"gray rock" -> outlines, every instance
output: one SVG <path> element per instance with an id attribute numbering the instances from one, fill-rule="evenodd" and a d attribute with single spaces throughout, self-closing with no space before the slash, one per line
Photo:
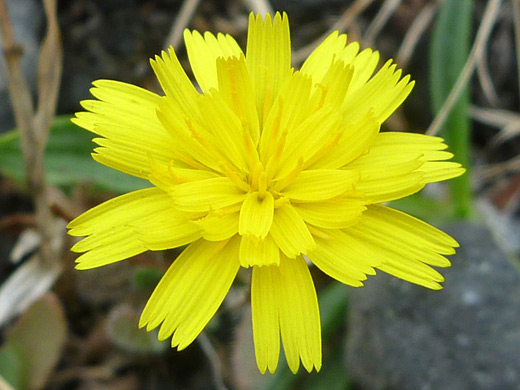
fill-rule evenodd
<path id="1" fill-rule="evenodd" d="M 349 317 L 349 338 L 347 346 L 347 365 L 352 381 L 362 389 L 379 390 L 427 390 L 432 389 L 455 390 L 506 390 L 520 389 L 520 280 L 517 265 L 507 258 L 484 227 L 461 223 L 444 229 L 458 240 L 461 246 L 452 258 L 453 267 L 442 271 L 446 279 L 443 291 L 432 291 L 402 281 L 381 273 L 367 281 L 365 288 L 352 290 Z"/>
<path id="2" fill-rule="evenodd" d="M 22 48 L 23 52 L 22 63 L 22 69 L 29 85 L 34 91 L 36 76 L 42 25 L 44 16 L 41 1 L 35 0 L 7 0 L 6 2 L 16 41 Z M 0 133 L 14 127 L 14 122 L 8 89 L 7 72 L 3 51 L 4 50 L 0 50 L 0 103 Z M 0 48 L 1 46 L 1 39 L 0 37 Z"/>

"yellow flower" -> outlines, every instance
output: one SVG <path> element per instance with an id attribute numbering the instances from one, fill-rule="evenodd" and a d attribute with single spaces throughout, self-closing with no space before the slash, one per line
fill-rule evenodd
<path id="1" fill-rule="evenodd" d="M 333 32 L 307 59 L 299 71 L 292 69 L 288 17 L 277 13 L 274 18 L 250 15 L 246 55 L 231 36 L 186 31 L 184 36 L 191 67 L 202 92 L 198 92 L 185 74 L 172 48 L 150 62 L 166 96 L 161 96 L 122 82 L 97 80 L 91 93 L 98 99 L 81 102 L 87 112 L 79 112 L 73 122 L 98 135 L 94 160 L 128 174 L 149 180 L 153 186 L 112 199 L 84 213 L 69 224 L 71 236 L 88 236 L 72 247 L 75 252 L 86 252 L 77 259 L 77 269 L 87 269 L 113 263 L 149 250 L 163 250 L 189 244 L 164 275 L 144 309 L 139 325 L 149 330 L 159 327 L 159 340 L 170 338 L 172 347 L 185 348 L 197 337 L 222 303 L 240 267 L 252 268 L 251 296 L 254 343 L 259 371 L 276 371 L 282 340 L 289 368 L 296 373 L 301 362 L 307 371 L 321 368 L 321 341 L 318 303 L 307 260 L 340 282 L 356 287 L 377 269 L 431 289 L 440 289 L 443 276 L 429 266 L 447 267 L 451 264 L 443 255 L 452 254 L 457 244 L 450 236 L 419 220 L 380 204 L 418 192 L 427 183 L 453 178 L 465 172 L 457 163 L 443 161 L 451 158 L 442 139 L 418 134 L 379 132 L 380 126 L 409 94 L 414 84 L 389 61 L 374 74 L 380 55 L 370 49 L 360 51 L 357 43 L 346 44 L 346 36 Z"/>

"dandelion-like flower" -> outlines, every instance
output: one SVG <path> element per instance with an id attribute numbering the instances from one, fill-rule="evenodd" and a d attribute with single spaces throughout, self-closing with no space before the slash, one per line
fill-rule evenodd
<path id="1" fill-rule="evenodd" d="M 380 55 L 370 49 L 360 51 L 357 43 L 346 44 L 346 36 L 333 32 L 306 60 L 300 70 L 292 69 L 288 17 L 277 13 L 274 18 L 250 15 L 246 54 L 230 35 L 186 31 L 184 37 L 191 66 L 201 92 L 189 81 L 172 48 L 150 62 L 166 96 L 161 96 L 129 84 L 105 80 L 96 81 L 91 92 L 98 99 L 81 102 L 87 112 L 79 112 L 72 121 L 99 136 L 93 158 L 99 162 L 122 172 L 149 180 L 151 187 L 114 198 L 82 214 L 68 225 L 72 236 L 88 236 L 72 247 L 75 252 L 86 252 L 77 259 L 77 269 L 87 269 L 113 263 L 149 250 L 161 250 L 188 245 L 163 276 L 144 309 L 139 325 L 149 330 L 160 327 L 158 337 L 163 340 L 171 337 L 171 346 L 184 349 L 197 337 L 222 303 L 240 267 L 252 268 L 251 295 L 253 331 L 257 364 L 261 372 L 276 370 L 282 340 L 288 365 L 296 373 L 301 362 L 307 371 L 321 368 L 321 341 L 318 302 L 307 261 L 344 284 L 358 286 L 377 269 L 431 289 L 440 289 L 443 276 L 429 266 L 446 267 L 451 264 L 443 255 L 453 254 L 457 243 L 449 236 L 422 221 L 381 204 L 413 194 L 428 183 L 460 176 L 464 171 L 458 163 L 443 161 L 452 158 L 441 138 L 409 133 L 379 132 L 381 123 L 404 101 L 414 85 L 389 61 L 374 74 Z"/>

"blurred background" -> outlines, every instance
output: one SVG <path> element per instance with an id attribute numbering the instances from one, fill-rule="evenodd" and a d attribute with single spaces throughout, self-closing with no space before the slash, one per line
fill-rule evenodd
<path id="1" fill-rule="evenodd" d="M 410 390 L 520 389 L 520 213 L 520 0 L 87 0 L 1 0 L 0 5 L 3 51 L 0 60 L 0 390 L 74 389 L 201 389 Z M 100 78 L 120 80 L 161 93 L 148 59 L 173 45 L 188 75 L 192 77 L 181 36 L 184 28 L 229 33 L 245 48 L 249 12 L 287 11 L 289 15 L 295 69 L 333 29 L 348 33 L 348 40 L 381 51 L 380 66 L 391 57 L 417 84 L 400 109 L 385 122 L 382 130 L 414 132 L 443 136 L 468 173 L 459 179 L 426 187 L 420 194 L 391 204 L 448 232 L 462 245 L 445 274 L 444 290 L 436 293 L 381 274 L 368 279 L 364 288 L 356 289 L 338 284 L 316 270 L 311 270 L 318 291 L 322 322 L 324 363 L 320 373 L 292 375 L 282 358 L 275 375 L 259 375 L 254 358 L 249 303 L 249 272 L 240 273 L 221 309 L 196 342 L 180 353 L 157 341 L 155 333 L 136 329 L 140 312 L 153 288 L 179 251 L 148 252 L 124 262 L 89 271 L 75 271 L 70 237 L 66 238 L 64 224 L 85 210 L 116 195 L 147 186 L 146 182 L 106 168 L 91 160 L 92 136 L 69 122 L 70 115 L 81 109 L 79 102 L 90 97 L 91 82 Z M 31 128 L 39 134 L 32 148 L 24 132 Z M 21 57 L 21 71 L 16 81 L 11 66 Z M 42 182 L 49 198 L 42 205 Z M 44 163 L 36 156 L 45 146 Z M 23 141 L 30 157 L 21 155 Z M 37 232 L 45 229 L 43 245 Z M 18 107 L 17 121 L 12 109 Z"/>

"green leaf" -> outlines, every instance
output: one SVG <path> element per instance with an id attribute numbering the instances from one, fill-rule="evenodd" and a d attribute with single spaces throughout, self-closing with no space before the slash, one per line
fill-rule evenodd
<path id="1" fill-rule="evenodd" d="M 331 351 L 324 359 L 324 363 L 320 372 L 316 374 L 310 375 L 307 377 L 303 387 L 304 390 L 345 390 L 349 389 L 349 385 L 348 372 L 342 350 L 341 348 L 337 348 Z"/>
<path id="2" fill-rule="evenodd" d="M 320 316 L 322 323 L 322 336 L 324 340 L 329 339 L 335 331 L 345 323 L 347 310 L 348 298 L 348 287 L 341 283 L 333 282 L 319 293 Z"/>
<path id="3" fill-rule="evenodd" d="M 453 208 L 449 205 L 436 199 L 430 198 L 418 193 L 413 195 L 389 202 L 389 206 L 395 209 L 402 211 L 427 222 L 436 224 L 449 222 L 453 217 Z"/>
<path id="4" fill-rule="evenodd" d="M 23 359 L 20 353 L 14 346 L 10 345 L 6 345 L 0 349 L 0 376 L 7 382 L 15 389 L 21 389 L 25 387 L 26 383 L 24 374 L 23 369 Z"/>
<path id="5" fill-rule="evenodd" d="M 81 183 L 91 184 L 96 188 L 107 190 L 117 193 L 124 193 L 147 187 L 149 182 L 123 173 L 107 167 L 94 161 L 91 156 L 92 151 L 95 146 L 91 139 L 93 138 L 91 133 L 73 124 L 68 117 L 57 117 L 51 128 L 45 152 L 45 160 L 46 180 L 51 184 L 63 188 L 68 188 Z M 0 172 L 20 183 L 24 183 L 25 179 L 24 165 L 20 143 L 19 130 L 14 130 L 0 136 Z"/>
<path id="6" fill-rule="evenodd" d="M 106 327 L 107 334 L 111 342 L 123 350 L 132 353 L 147 355 L 161 353 L 169 348 L 169 343 L 159 341 L 157 337 L 157 331 L 147 332 L 146 329 L 138 328 L 139 316 L 137 309 L 127 304 L 121 304 L 112 310 L 107 320 Z"/>
<path id="7" fill-rule="evenodd" d="M 301 375 L 301 370 L 306 371 L 300 366 L 300 371 L 298 375 L 294 375 L 288 368 L 286 360 L 285 355 L 282 350 L 277 369 L 274 374 L 266 373 L 263 378 L 263 382 L 260 387 L 261 390 L 285 390 L 294 389 L 296 384 L 298 380 Z M 308 375 L 305 371 L 305 373 L 304 375 Z"/>
<path id="8" fill-rule="evenodd" d="M 58 361 L 65 343 L 67 327 L 64 312 L 60 302 L 53 293 L 48 293 L 32 305 L 28 309 L 10 329 L 6 338 L 6 342 L 0 353 L 0 374 L 18 390 L 30 390 L 42 388 Z"/>
<path id="9" fill-rule="evenodd" d="M 313 374 L 306 377 L 302 388 L 306 390 L 346 390 L 349 385 L 348 374 L 344 357 L 344 340 L 335 340 L 335 333 L 345 324 L 346 320 L 348 300 L 348 287 L 340 283 L 333 282 L 319 293 L 320 315 L 322 321 L 322 336 L 325 344 L 332 341 L 323 357 L 323 364 L 319 373 Z"/>
<path id="10" fill-rule="evenodd" d="M 473 6 L 473 0 L 445 0 L 442 4 L 440 12 L 435 25 L 430 48 L 430 96 L 434 113 L 438 113 L 457 79 L 469 55 Z M 471 167 L 470 148 L 471 121 L 468 115 L 468 110 L 471 102 L 470 89 L 466 87 L 451 112 L 443 129 L 443 134 L 451 150 L 455 156 L 453 160 L 461 163 L 467 170 L 465 174 L 457 178 L 450 180 L 450 190 L 454 207 L 455 217 L 467 218 L 472 212 L 472 196 L 469 171 Z"/>
<path id="11" fill-rule="evenodd" d="M 150 293 L 156 287 L 162 277 L 164 273 L 155 267 L 145 266 L 139 266 L 134 269 L 132 281 L 132 286 L 137 290 L 149 291 Z"/>

